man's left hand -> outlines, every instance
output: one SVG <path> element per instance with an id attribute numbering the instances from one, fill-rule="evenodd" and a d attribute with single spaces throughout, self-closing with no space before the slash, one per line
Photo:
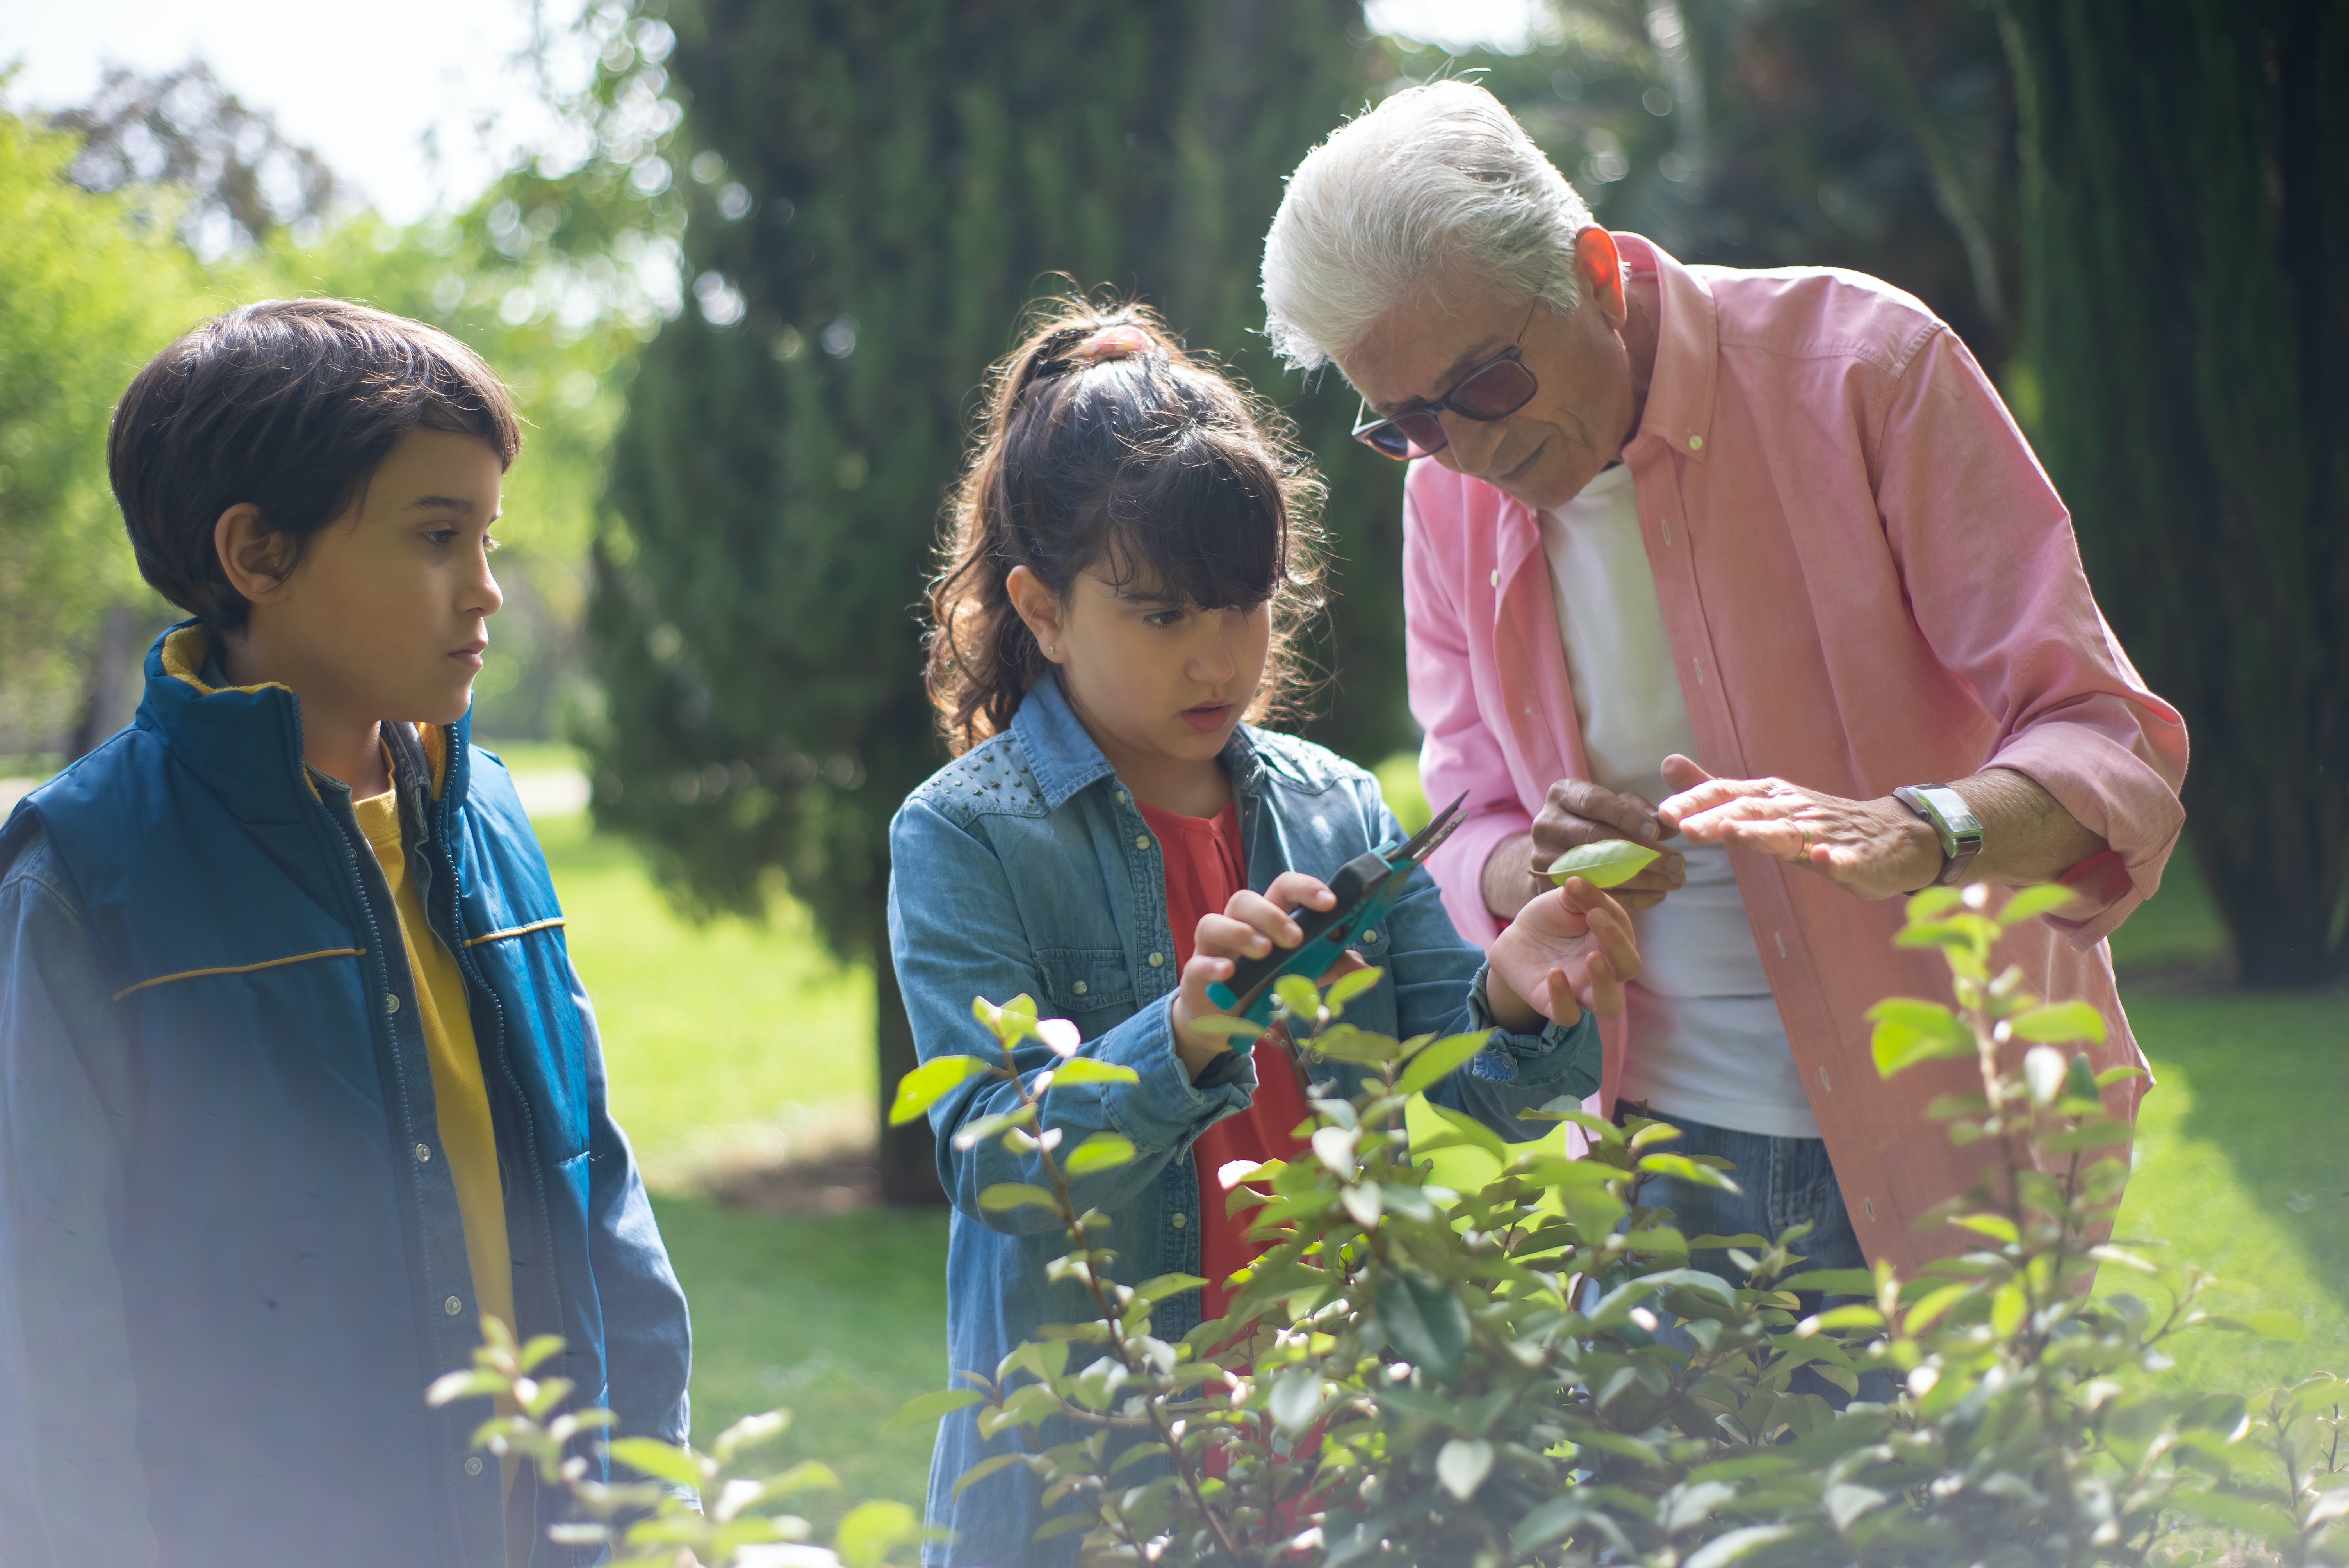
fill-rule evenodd
<path id="1" fill-rule="evenodd" d="M 1945 862 L 1935 830 L 1895 799 L 1853 801 L 1772 779 L 1741 780 L 1713 778 L 1691 759 L 1675 754 L 1663 761 L 1664 780 L 1676 791 L 1657 809 L 1665 826 L 1678 829 L 1689 841 L 1751 851 L 1809 869 L 1865 899 L 1879 899 L 1917 891 L 1939 877 Z"/>

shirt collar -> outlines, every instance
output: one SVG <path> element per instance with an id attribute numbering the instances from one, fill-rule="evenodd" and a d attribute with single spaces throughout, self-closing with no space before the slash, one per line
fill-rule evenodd
<path id="1" fill-rule="evenodd" d="M 1055 671 L 1040 677 L 1023 699 L 1010 729 L 1021 749 L 1048 810 L 1056 810 L 1080 790 L 1114 775 L 1114 770 L 1071 707 Z M 1237 792 L 1255 794 L 1264 766 L 1247 725 L 1237 726 L 1221 756 Z"/>
<path id="2" fill-rule="evenodd" d="M 1649 239 L 1632 233 L 1616 234 L 1619 248 L 1634 275 L 1653 275 L 1658 281 L 1659 315 L 1656 358 L 1639 430 L 1625 449 L 1626 461 L 1646 455 L 1649 442 L 1701 463 L 1707 459 L 1718 368 L 1718 327 L 1715 301 L 1706 283 Z"/>

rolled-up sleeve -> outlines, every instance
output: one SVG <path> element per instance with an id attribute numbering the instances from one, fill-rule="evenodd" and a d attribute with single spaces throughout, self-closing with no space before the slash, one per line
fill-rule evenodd
<path id="1" fill-rule="evenodd" d="M 1495 849 L 1509 837 L 1531 829 L 1531 819 L 1517 796 L 1503 750 L 1477 707 L 1468 644 L 1457 612 L 1426 546 L 1421 515 L 1409 485 L 1404 500 L 1403 580 L 1408 690 L 1411 710 L 1424 732 L 1420 764 L 1423 789 L 1430 805 L 1440 806 L 1464 793 L 1463 823 L 1426 861 L 1458 933 L 1481 946 L 1489 945 L 1502 929 L 1482 897 L 1482 870 Z"/>
<path id="2" fill-rule="evenodd" d="M 129 1050 L 76 903 L 53 867 L 45 841 L 18 823 L 0 867 L 0 1560 L 13 1568 L 63 1568 L 98 1563 L 133 1568 L 157 1560 L 135 1433 L 137 1404 L 122 1284 L 110 1240 L 124 1201 L 122 1146 L 129 1078 Z"/>
<path id="3" fill-rule="evenodd" d="M 2031 777 L 2109 849 L 2063 876 L 2084 899 L 2071 917 L 2054 921 L 2079 949 L 2093 946 L 2155 891 L 2185 820 L 2179 793 L 2188 761 L 2188 735 L 2178 710 L 2147 689 L 2106 623 L 2088 585 L 2067 511 L 1983 372 L 1954 334 L 1935 331 L 1903 368 L 1886 412 L 1878 449 L 1878 505 L 1921 631 L 1944 665 L 1969 682 L 2000 728 L 1987 765 Z"/>

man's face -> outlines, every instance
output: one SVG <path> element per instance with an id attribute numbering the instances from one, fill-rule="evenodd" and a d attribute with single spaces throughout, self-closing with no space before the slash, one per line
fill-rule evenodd
<path id="1" fill-rule="evenodd" d="M 1336 357 L 1341 371 L 1375 413 L 1391 416 L 1438 399 L 1467 373 L 1515 343 L 1538 389 L 1523 408 L 1496 421 L 1478 421 L 1447 409 L 1438 415 L 1450 442 L 1433 459 L 1449 469 L 1486 481 L 1537 511 L 1564 504 L 1618 456 L 1630 433 L 1635 400 L 1630 359 L 1620 331 L 1624 320 L 1620 290 L 1592 290 L 1587 277 L 1584 303 L 1565 319 L 1528 302 L 1479 278 L 1430 287 L 1387 312 L 1354 348 Z"/>
<path id="2" fill-rule="evenodd" d="M 252 632 L 267 638 L 272 664 L 289 674 L 302 696 L 368 719 L 450 724 L 465 715 L 488 639 L 485 622 L 503 602 L 488 565 L 489 529 L 500 512 L 502 472 L 498 455 L 486 442 L 471 436 L 419 428 L 409 433 L 374 473 L 354 507 L 310 538 L 279 602 L 255 604 Z"/>

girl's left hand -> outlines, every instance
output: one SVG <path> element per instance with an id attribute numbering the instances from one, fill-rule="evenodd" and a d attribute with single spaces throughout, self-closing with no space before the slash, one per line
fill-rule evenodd
<path id="1" fill-rule="evenodd" d="M 1636 977 L 1641 966 L 1629 915 L 1612 897 L 1578 876 L 1529 902 L 1490 947 L 1486 997 L 1496 1026 L 1515 1033 L 1531 1032 L 1545 1017 L 1565 1027 L 1578 1023 L 1584 1009 L 1607 1017 L 1623 1010 L 1623 984 Z"/>
<path id="2" fill-rule="evenodd" d="M 1232 1048 L 1225 1037 L 1201 1034 L 1191 1027 L 1197 1019 L 1221 1011 L 1207 995 L 1208 984 L 1231 979 L 1239 957 L 1262 957 L 1277 946 L 1293 948 L 1302 941 L 1302 930 L 1286 911 L 1298 906 L 1325 911 L 1334 905 L 1335 894 L 1319 880 L 1299 872 L 1285 872 L 1261 894 L 1244 889 L 1231 896 L 1224 913 L 1202 915 L 1195 931 L 1194 955 L 1185 966 L 1171 1011 L 1176 1053 L 1195 1078 L 1214 1057 Z M 1342 958 L 1332 975 L 1348 966 Z"/>

